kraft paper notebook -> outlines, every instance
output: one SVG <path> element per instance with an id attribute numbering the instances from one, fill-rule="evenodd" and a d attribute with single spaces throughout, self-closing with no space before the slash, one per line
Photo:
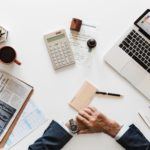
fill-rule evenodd
<path id="1" fill-rule="evenodd" d="M 79 111 L 88 106 L 93 98 L 95 94 L 97 89 L 96 88 L 96 87 L 89 82 L 87 81 L 85 81 L 82 86 L 79 90 L 75 96 L 71 101 L 69 104 L 69 105 L 77 111 Z"/>

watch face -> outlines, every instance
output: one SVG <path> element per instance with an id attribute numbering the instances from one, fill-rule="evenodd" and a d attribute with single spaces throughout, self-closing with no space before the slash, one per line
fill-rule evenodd
<path id="1" fill-rule="evenodd" d="M 76 125 L 72 125 L 71 128 L 72 131 L 77 131 L 77 126 Z"/>
<path id="2" fill-rule="evenodd" d="M 70 125 L 70 129 L 73 134 L 76 134 L 78 131 L 78 127 L 76 123 L 73 119 L 70 119 L 69 121 Z"/>

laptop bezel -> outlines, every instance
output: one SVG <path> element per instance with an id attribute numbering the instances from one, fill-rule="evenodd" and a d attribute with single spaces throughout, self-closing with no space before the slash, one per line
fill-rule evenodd
<path id="1" fill-rule="evenodd" d="M 150 12 L 150 9 L 147 9 L 134 23 L 134 25 L 138 27 L 140 32 L 143 34 L 150 40 L 150 35 L 143 30 L 138 24 L 138 23 L 146 14 Z"/>

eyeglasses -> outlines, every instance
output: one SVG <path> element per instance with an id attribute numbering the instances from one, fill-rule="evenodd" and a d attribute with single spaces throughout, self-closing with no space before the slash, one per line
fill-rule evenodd
<path id="1" fill-rule="evenodd" d="M 8 32 L 8 31 L 1 26 L 0 27 L 0 43 L 3 42 L 5 42 L 7 40 Z"/>
<path id="2" fill-rule="evenodd" d="M 0 38 L 6 33 L 3 32 L 2 34 L 2 30 L 0 30 Z"/>

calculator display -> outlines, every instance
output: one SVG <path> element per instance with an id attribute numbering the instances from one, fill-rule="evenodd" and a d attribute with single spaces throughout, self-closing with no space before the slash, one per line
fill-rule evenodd
<path id="1" fill-rule="evenodd" d="M 47 39 L 47 42 L 53 42 L 53 41 L 61 39 L 65 37 L 65 35 L 64 34 L 60 34 L 60 35 L 55 36 Z"/>

